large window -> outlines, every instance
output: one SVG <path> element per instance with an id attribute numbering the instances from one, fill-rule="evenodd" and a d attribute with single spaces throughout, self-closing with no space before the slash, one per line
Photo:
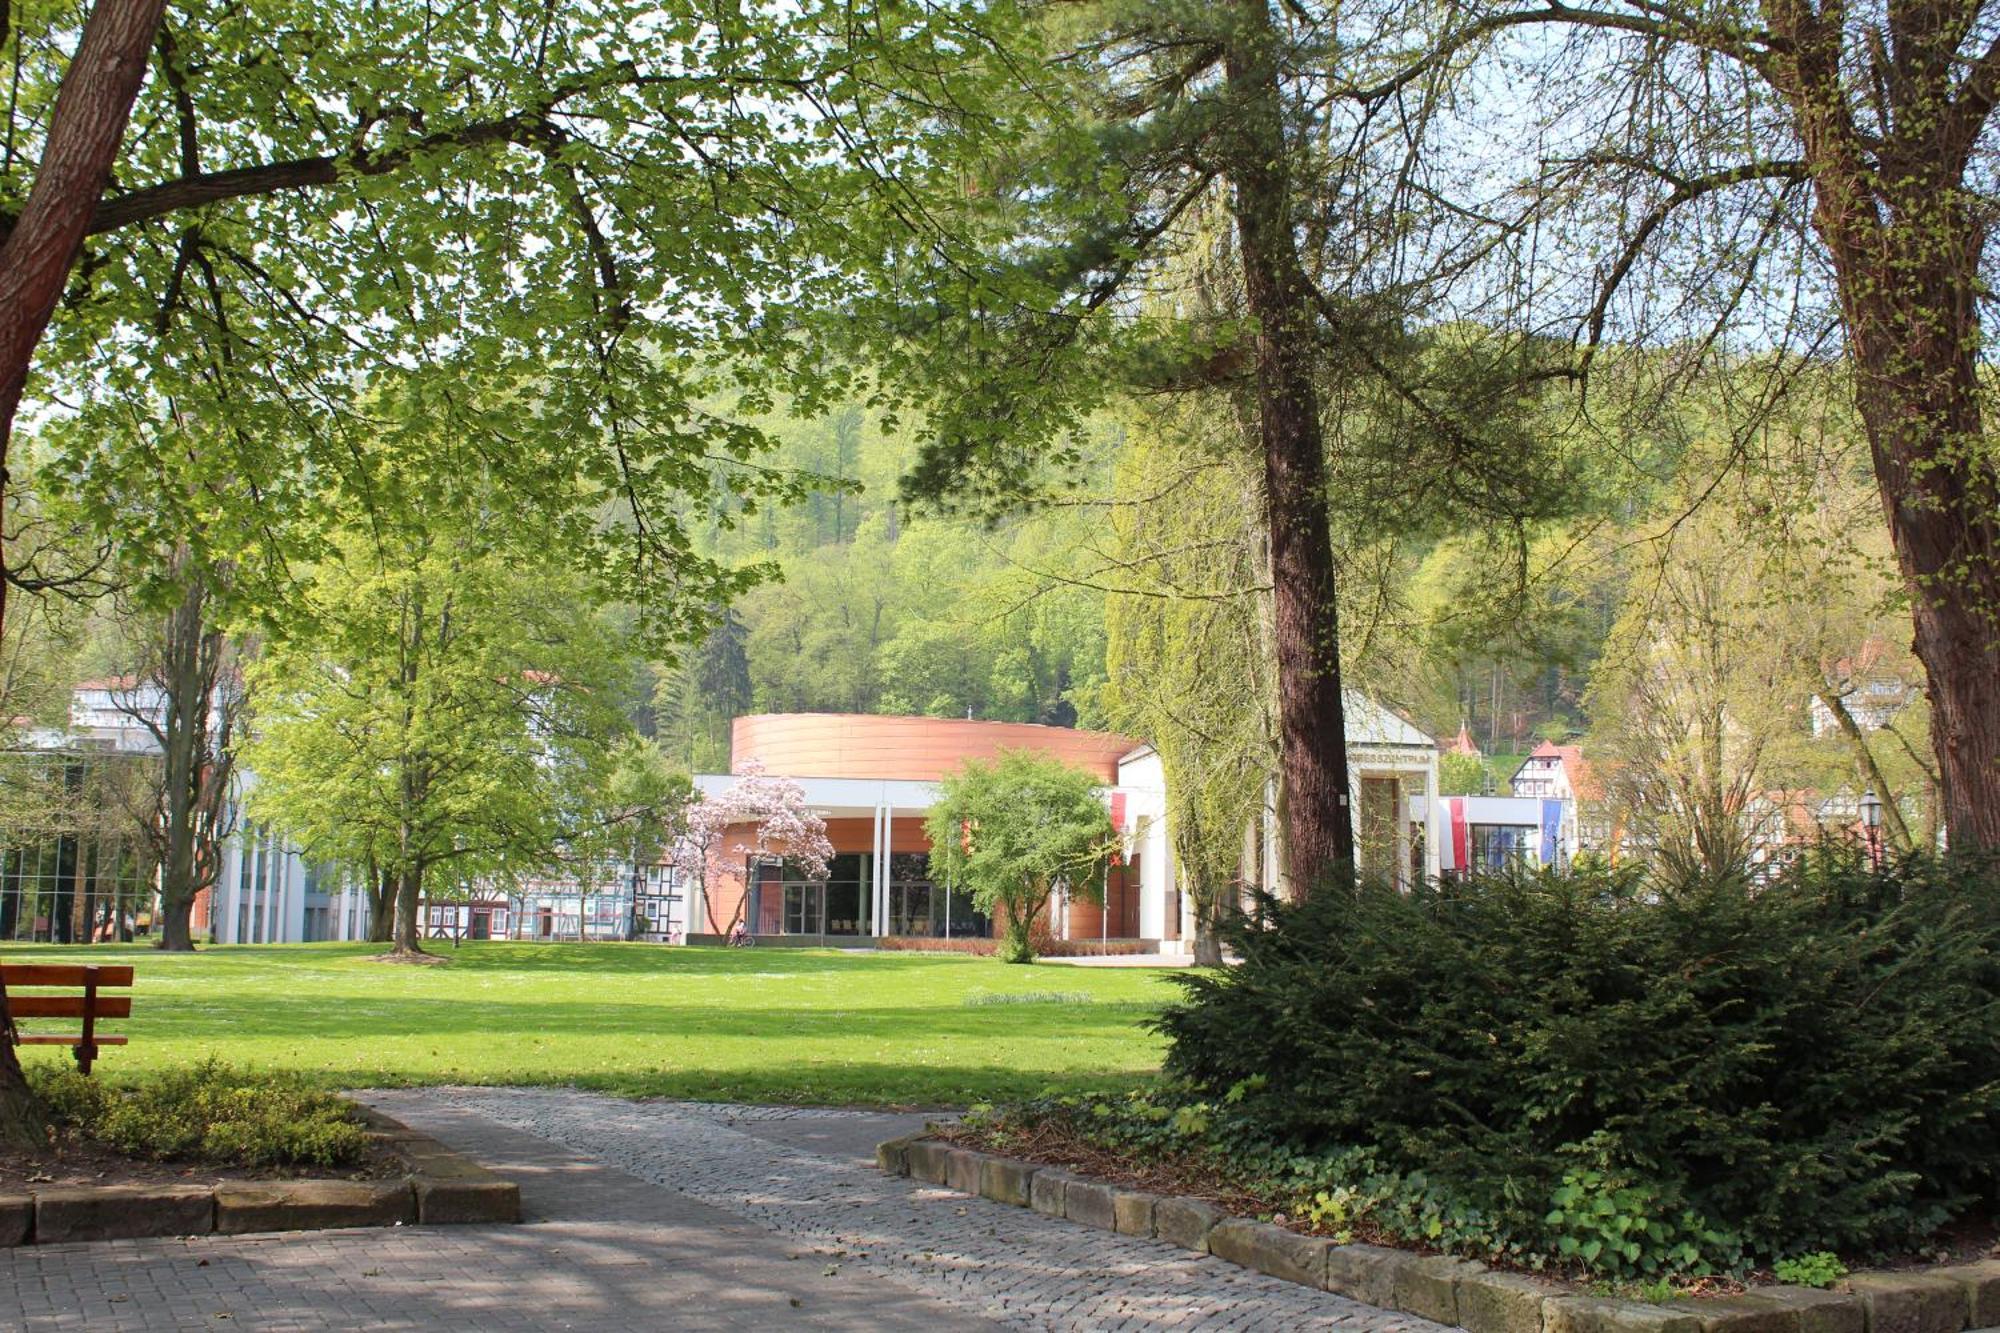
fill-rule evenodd
<path id="1" fill-rule="evenodd" d="M 951 891 L 931 880 L 927 853 L 896 853 L 890 859 L 889 906 L 889 934 L 897 936 L 932 937 L 983 937 L 991 933 L 988 917 L 973 910 L 969 894 Z"/>
<path id="2" fill-rule="evenodd" d="M 752 866 L 753 901 L 749 915 L 754 933 L 767 934 L 854 936 L 872 934 L 872 855 L 860 853 L 842 853 L 831 859 L 827 881 L 818 884 L 807 879 L 803 869 L 794 863 L 769 860 Z"/>
<path id="3" fill-rule="evenodd" d="M 751 865 L 752 900 L 747 917 L 752 933 L 774 935 L 868 936 L 874 934 L 874 856 L 866 853 L 842 853 L 831 859 L 828 879 L 822 884 L 811 883 L 799 866 L 773 858 Z M 986 915 L 974 911 L 969 896 L 932 883 L 926 853 L 895 853 L 889 859 L 887 893 L 888 932 L 893 935 L 928 937 L 987 936 L 991 925 Z"/>
<path id="4" fill-rule="evenodd" d="M 1470 857 L 1472 867 L 1489 870 L 1503 870 L 1512 865 L 1533 865 L 1539 861 L 1539 826 L 1471 825 L 1469 829 Z"/>

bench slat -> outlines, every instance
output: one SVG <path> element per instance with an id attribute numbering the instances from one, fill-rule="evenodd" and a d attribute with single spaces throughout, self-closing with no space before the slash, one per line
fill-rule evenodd
<path id="1" fill-rule="evenodd" d="M 80 1036 L 23 1034 L 18 1037 L 17 1045 L 57 1045 L 73 1047 L 80 1044 Z M 124 1045 L 128 1042 L 126 1036 L 98 1034 L 93 1039 L 95 1045 Z"/>
<path id="2" fill-rule="evenodd" d="M 17 986 L 59 986 L 80 987 L 86 984 L 86 964 L 0 964 L 0 979 L 10 991 Z M 133 981 L 134 969 L 132 965 L 98 965 L 96 980 L 99 987 L 130 987 Z"/>
<path id="3" fill-rule="evenodd" d="M 9 1010 L 14 1019 L 47 1018 L 82 1018 L 85 1010 L 85 997 L 81 995 L 66 996 L 54 995 L 9 995 Z M 92 1009 L 98 1018 L 125 1018 L 130 1016 L 132 999 L 129 995 L 97 995 Z"/>

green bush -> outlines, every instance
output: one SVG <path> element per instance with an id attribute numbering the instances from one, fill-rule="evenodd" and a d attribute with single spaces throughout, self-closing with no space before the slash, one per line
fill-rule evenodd
<path id="1" fill-rule="evenodd" d="M 1297 907 L 1274 907 L 1271 929 L 1235 928 L 1241 967 L 1184 978 L 1185 999 L 1162 1016 L 1169 1074 L 1233 1121 L 1234 1151 L 1296 1166 L 1291 1175 L 1369 1202 L 1379 1222 L 1391 1204 L 1458 1248 L 1575 1263 L 1608 1274 L 1725 1270 L 1816 1251 L 1870 1252 L 1912 1245 L 1950 1220 L 1995 1203 L 2000 1174 L 2000 878 L 1992 861 L 1916 859 L 1874 873 L 1856 859 L 1827 852 L 1761 889 L 1735 880 L 1662 889 L 1610 871 L 1492 877 L 1399 893 L 1323 891 Z"/>
<path id="2" fill-rule="evenodd" d="M 368 1141 L 351 1105 L 291 1074 L 243 1071 L 212 1060 L 191 1067 L 155 1074 L 129 1086 L 112 1085 L 67 1069 L 35 1068 L 29 1076 L 57 1123 L 133 1157 L 262 1168 L 304 1166 L 338 1167 L 355 1164 L 364 1158 Z"/>
<path id="3" fill-rule="evenodd" d="M 1774 1274 L 1781 1282 L 1813 1288 L 1828 1288 L 1848 1274 L 1848 1268 L 1832 1253 L 1820 1251 L 1778 1261 L 1774 1266 Z"/>

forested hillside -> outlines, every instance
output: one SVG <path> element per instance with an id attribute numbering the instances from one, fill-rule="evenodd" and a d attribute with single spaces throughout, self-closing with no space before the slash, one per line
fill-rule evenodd
<path id="1" fill-rule="evenodd" d="M 1628 433 L 1614 459 L 1568 478 L 1563 514 L 1498 531 L 1465 523 L 1443 487 L 1429 513 L 1381 513 L 1379 460 L 1336 461 L 1330 502 L 1342 559 L 1343 649 L 1349 681 L 1445 739 L 1464 726 L 1500 768 L 1542 739 L 1580 738 L 1593 755 L 1696 785 L 1783 790 L 1867 785 L 1920 798 L 1930 785 L 1921 699 L 1865 742 L 1831 705 L 1873 680 L 1917 680 L 1858 435 L 1839 400 L 1806 387 L 1797 407 L 1740 427 L 1728 402 L 1690 399 L 1671 415 L 1672 429 Z M 726 764 L 730 718 L 750 710 L 887 712 L 1113 727 L 1173 743 L 1168 730 L 1202 732 L 1204 772 L 1226 754 L 1233 803 L 1271 764 L 1257 470 L 1230 414 L 1212 402 L 1123 404 L 1096 418 L 1075 483 L 998 522 L 945 515 L 900 503 L 897 482 L 915 454 L 908 431 L 854 406 L 815 420 L 764 419 L 783 444 L 767 465 L 813 478 L 803 501 L 713 514 L 702 536 L 709 553 L 769 572 L 680 663 L 653 665 L 633 699 L 671 755 L 698 771 Z M 1680 683 L 1675 699 L 1656 697 L 1663 675 Z M 1688 770 L 1690 746 L 1712 758 Z"/>
<path id="2" fill-rule="evenodd" d="M 708 550 L 736 564 L 766 566 L 771 577 L 727 608 L 715 630 L 679 664 L 657 666 L 649 683 L 652 725 L 667 751 L 698 772 L 726 765 L 730 718 L 748 711 L 838 711 L 902 713 L 1089 726 L 1104 722 L 1098 698 L 1104 675 L 1104 615 L 1102 587 L 1072 577 L 1072 555 L 1091 524 L 1105 521 L 1087 494 L 995 523 L 909 511 L 897 502 L 897 479 L 911 458 L 906 436 L 854 406 L 817 420 L 766 422 L 783 443 L 764 463 L 818 478 L 802 503 L 715 515 L 704 534 Z M 1095 437 L 1087 471 L 1104 489 L 1123 435 L 1109 423 Z"/>

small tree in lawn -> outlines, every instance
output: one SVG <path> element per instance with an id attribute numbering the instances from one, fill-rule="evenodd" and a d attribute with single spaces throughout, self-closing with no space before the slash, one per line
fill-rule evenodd
<path id="1" fill-rule="evenodd" d="M 980 912 L 1004 915 L 1004 937 L 998 955 L 1006 962 L 1032 962 L 1031 929 L 1059 885 L 1090 902 L 1102 902 L 1104 868 L 1116 848 L 1116 834 L 1095 778 L 1054 758 L 1027 751 L 1006 751 L 992 762 L 967 761 L 957 773 L 945 777 L 926 824 L 934 874 L 968 891 Z"/>
<path id="2" fill-rule="evenodd" d="M 705 795 L 688 810 L 685 833 L 675 846 L 673 863 L 682 880 L 697 886 L 711 933 L 723 933 L 737 922 L 721 923 L 715 918 L 707 891 L 709 868 L 714 857 L 725 852 L 737 856 L 781 854 L 803 868 L 809 880 L 820 883 L 828 877 L 834 850 L 826 835 L 824 822 L 809 806 L 802 786 L 789 779 L 765 774 L 760 762 L 748 760 L 738 781 L 720 792 Z M 749 828 L 748 840 L 728 841 L 732 829 Z M 747 893 L 739 912 L 747 911 Z"/>

